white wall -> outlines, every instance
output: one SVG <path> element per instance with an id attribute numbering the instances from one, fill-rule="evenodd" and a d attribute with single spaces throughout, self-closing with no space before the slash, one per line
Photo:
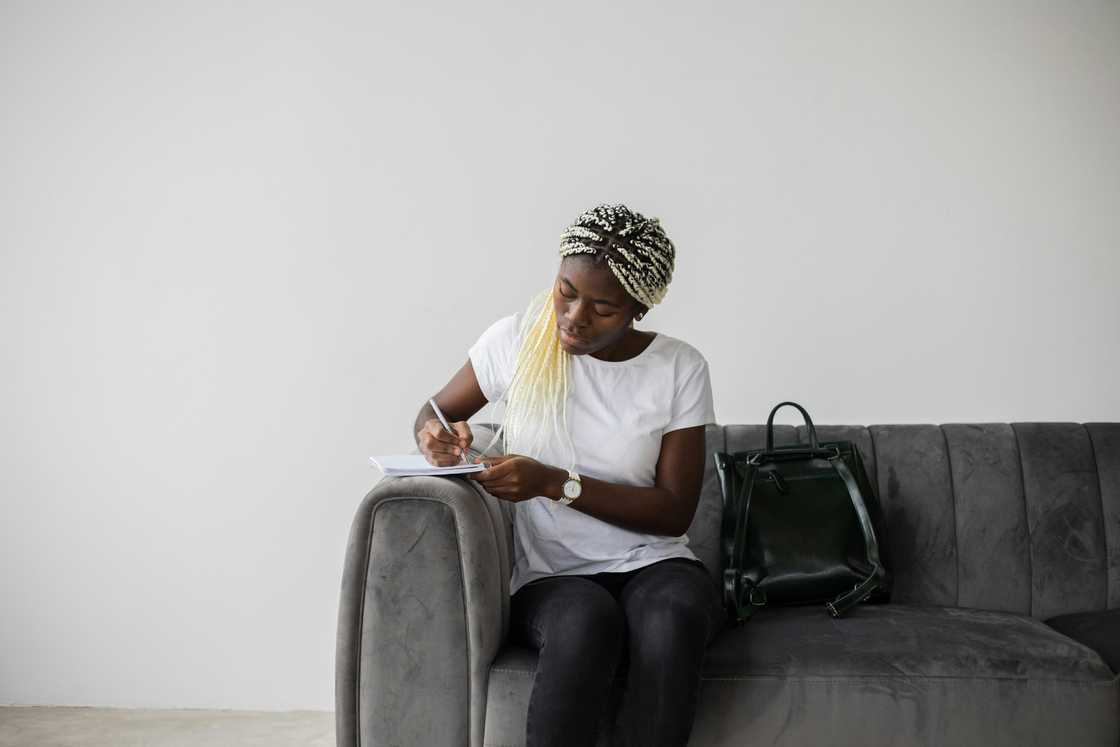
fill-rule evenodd
<path id="1" fill-rule="evenodd" d="M 789 397 L 806 406 L 818 424 L 1120 420 L 1120 300 L 1120 4 L 1102 3 L 838 3 L 606 4 L 342 4 L 279 8 L 270 3 L 119 4 L 10 2 L 0 7 L 0 334 L 0 501 L 0 703 L 332 710 L 334 638 L 343 553 L 353 511 L 378 478 L 367 455 L 412 448 L 410 425 L 419 406 L 459 367 L 480 331 L 553 280 L 559 232 L 585 208 L 617 200 L 660 219 L 679 250 L 668 297 L 639 325 L 692 341 L 711 361 L 719 422 L 764 422 L 772 404 Z"/>

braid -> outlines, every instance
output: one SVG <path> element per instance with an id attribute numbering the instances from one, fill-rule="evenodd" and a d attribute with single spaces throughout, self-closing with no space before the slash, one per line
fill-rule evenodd
<path id="1" fill-rule="evenodd" d="M 571 454 L 570 470 L 575 470 L 575 450 L 567 425 L 567 394 L 570 377 L 571 355 L 561 347 L 551 287 L 534 295 L 527 306 L 519 331 L 522 342 L 517 357 L 515 372 L 505 396 L 507 407 L 502 425 L 494 435 L 487 450 L 494 445 L 502 431 L 506 430 L 506 451 L 528 455 L 538 454 L 545 438 L 563 433 Z M 657 218 L 648 219 L 620 204 L 603 204 L 584 212 L 561 236 L 559 253 L 561 258 L 586 253 L 598 264 L 606 264 L 628 294 L 648 309 L 662 301 L 672 278 L 676 250 L 664 232 Z"/>
<path id="2" fill-rule="evenodd" d="M 675 255 L 675 248 L 664 232 L 657 218 L 648 219 L 620 204 L 598 206 L 584 213 L 561 236 L 560 257 L 584 253 L 593 255 L 597 261 L 605 261 L 622 286 L 630 295 L 648 308 L 660 303 L 664 297 L 672 277 Z"/>

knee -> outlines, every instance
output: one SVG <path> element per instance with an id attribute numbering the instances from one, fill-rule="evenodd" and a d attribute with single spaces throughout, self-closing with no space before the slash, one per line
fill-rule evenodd
<path id="1" fill-rule="evenodd" d="M 694 594 L 675 593 L 671 587 L 655 590 L 651 593 L 639 595 L 629 601 L 626 611 L 631 636 L 635 638 L 639 648 L 656 656 L 667 655 L 680 649 L 681 645 L 687 641 L 697 641 L 701 646 L 708 639 L 711 622 L 711 611 L 707 601 Z"/>
<path id="2" fill-rule="evenodd" d="M 603 593 L 583 596 L 577 601 L 563 607 L 546 621 L 542 648 L 548 648 L 551 654 L 590 657 L 612 657 L 619 651 L 625 631 L 625 616 L 618 602 L 605 590 L 600 589 Z"/>

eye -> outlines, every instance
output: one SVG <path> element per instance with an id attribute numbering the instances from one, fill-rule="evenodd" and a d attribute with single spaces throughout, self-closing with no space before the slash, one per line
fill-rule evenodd
<path id="1" fill-rule="evenodd" d="M 565 298 L 569 300 L 575 300 L 576 296 L 569 296 L 565 291 L 563 286 L 560 286 L 559 293 Z M 596 315 L 605 318 L 614 316 L 614 313 L 600 313 L 596 308 Z"/>

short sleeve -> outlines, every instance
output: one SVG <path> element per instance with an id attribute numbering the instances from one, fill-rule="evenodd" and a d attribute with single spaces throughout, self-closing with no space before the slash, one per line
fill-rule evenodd
<path id="1" fill-rule="evenodd" d="M 664 429 L 664 432 L 690 427 L 715 423 L 714 403 L 708 363 L 701 355 L 697 354 L 696 361 L 682 372 L 682 377 L 677 383 L 672 405 L 671 419 Z"/>
<path id="2" fill-rule="evenodd" d="M 489 326 L 469 349 L 468 354 L 480 388 L 488 402 L 496 402 L 503 396 L 511 382 L 516 363 L 518 332 L 518 313 L 499 319 Z"/>

